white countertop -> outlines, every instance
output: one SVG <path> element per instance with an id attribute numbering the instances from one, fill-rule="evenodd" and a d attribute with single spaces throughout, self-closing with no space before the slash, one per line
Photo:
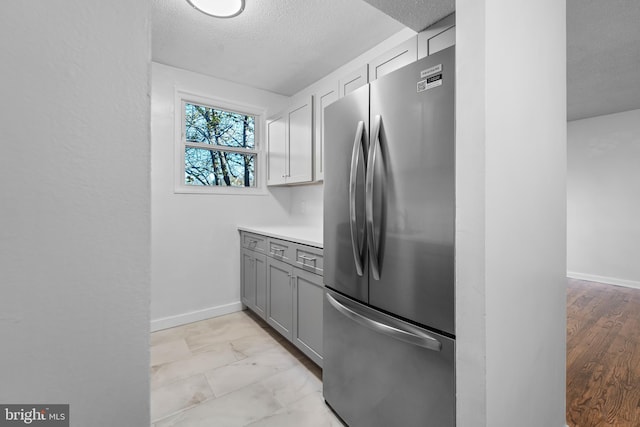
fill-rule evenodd
<path id="1" fill-rule="evenodd" d="M 290 225 L 268 225 L 260 226 L 238 226 L 238 230 L 265 235 L 285 240 L 292 241 L 320 248 L 323 248 L 323 231 L 322 226 L 314 227 L 310 226 Z"/>

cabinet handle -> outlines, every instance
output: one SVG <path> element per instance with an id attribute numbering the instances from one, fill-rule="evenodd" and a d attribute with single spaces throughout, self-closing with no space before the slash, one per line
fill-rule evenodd
<path id="1" fill-rule="evenodd" d="M 276 252 L 279 252 L 280 256 L 284 256 L 285 249 L 283 248 L 271 248 L 271 255 L 277 256 Z"/>
<path id="2" fill-rule="evenodd" d="M 302 264 L 305 265 L 306 265 L 307 262 L 313 262 L 313 263 L 315 267 L 316 257 L 310 257 L 303 255 L 299 255 L 298 257 L 302 260 Z"/>
<path id="3" fill-rule="evenodd" d="M 381 116 L 376 114 L 373 134 L 374 137 L 369 150 L 367 162 L 367 169 L 365 181 L 365 202 L 366 230 L 368 243 L 370 264 L 369 264 L 371 273 L 374 280 L 380 280 L 380 269 L 379 248 L 382 237 L 380 236 L 376 243 L 374 232 L 375 228 L 373 195 L 374 191 L 374 179 L 377 150 L 381 150 L 380 141 Z M 384 201 L 385 194 L 383 190 L 382 194 L 383 202 L 383 206 L 386 205 Z M 384 191 L 384 182 L 382 182 L 383 186 Z"/>

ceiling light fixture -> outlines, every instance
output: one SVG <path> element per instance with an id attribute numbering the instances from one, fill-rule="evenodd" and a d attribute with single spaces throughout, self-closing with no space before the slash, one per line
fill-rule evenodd
<path id="1" fill-rule="evenodd" d="M 207 15 L 220 18 L 230 18 L 239 15 L 244 10 L 245 4 L 245 0 L 187 0 L 188 3 L 196 9 Z"/>

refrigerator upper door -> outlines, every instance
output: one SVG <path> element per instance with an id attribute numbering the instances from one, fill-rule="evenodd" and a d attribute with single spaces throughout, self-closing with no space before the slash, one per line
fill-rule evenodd
<path id="1" fill-rule="evenodd" d="M 325 285 L 361 301 L 368 301 L 368 269 L 365 227 L 364 185 L 369 133 L 369 86 L 367 85 L 356 90 L 325 108 L 325 136 L 324 223 L 324 281 Z"/>
<path id="2" fill-rule="evenodd" d="M 369 173 L 367 191 L 367 221 L 373 233 L 370 237 L 372 272 L 369 287 L 369 303 L 373 306 L 435 329 L 454 334 L 454 252 L 455 177 L 454 100 L 455 55 L 452 47 L 409 65 L 377 80 L 370 85 L 370 100 L 372 131 L 370 136 Z"/>

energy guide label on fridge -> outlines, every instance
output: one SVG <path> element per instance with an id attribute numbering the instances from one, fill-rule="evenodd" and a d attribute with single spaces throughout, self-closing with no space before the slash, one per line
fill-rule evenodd
<path id="1" fill-rule="evenodd" d="M 417 83 L 417 91 L 418 93 L 432 88 L 437 87 L 442 85 L 442 74 L 437 74 L 426 79 L 422 80 Z"/>

